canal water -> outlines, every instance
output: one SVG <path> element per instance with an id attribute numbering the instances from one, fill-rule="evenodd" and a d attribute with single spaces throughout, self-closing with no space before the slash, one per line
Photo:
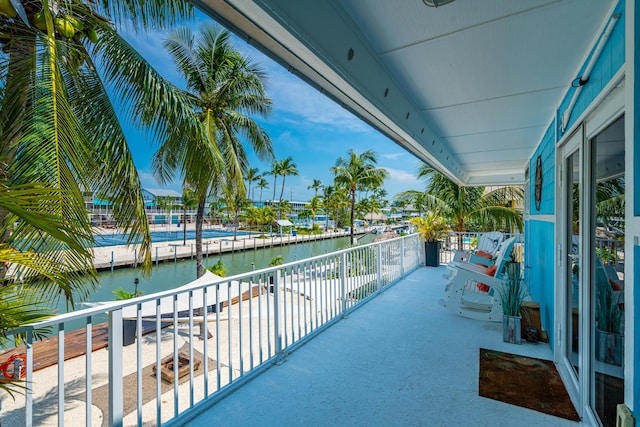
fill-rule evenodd
<path id="1" fill-rule="evenodd" d="M 151 275 L 143 277 L 141 269 L 127 268 L 101 272 L 98 275 L 99 286 L 89 297 L 86 301 L 90 302 L 107 301 L 115 300 L 112 290 L 121 287 L 130 292 L 134 292 L 134 279 L 139 278 L 138 289 L 143 291 L 145 295 L 175 288 L 195 280 L 196 276 L 195 260 L 188 259 L 183 261 L 162 263 L 153 266 Z M 295 244 L 262 249 L 212 255 L 204 258 L 204 266 L 208 267 L 221 260 L 227 270 L 227 276 L 251 271 L 253 265 L 256 270 L 268 267 L 271 260 L 277 256 L 282 256 L 284 263 L 291 262 L 340 250 L 349 247 L 349 237 L 344 237 L 305 243 Z M 67 311 L 64 300 L 57 304 L 56 310 L 59 314 Z M 371 242 L 374 236 L 368 235 L 358 240 L 362 244 Z M 84 308 L 80 302 L 74 309 Z"/>

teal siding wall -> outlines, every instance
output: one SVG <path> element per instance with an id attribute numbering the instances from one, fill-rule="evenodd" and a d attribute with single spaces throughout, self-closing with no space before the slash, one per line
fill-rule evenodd
<path id="1" fill-rule="evenodd" d="M 633 392 L 634 398 L 633 407 L 633 411 L 637 418 L 640 413 L 640 330 L 640 292 L 638 291 L 640 288 L 640 246 L 634 246 L 634 277 L 635 279 L 633 284 L 635 292 L 634 293 L 634 316 L 633 320 L 634 324 L 633 368 L 634 376 L 635 380 L 633 386 Z"/>
<path id="2" fill-rule="evenodd" d="M 635 72 L 634 99 L 634 115 L 633 119 L 634 127 L 634 154 L 633 165 L 640 165 L 640 76 L 640 54 L 634 55 Z M 640 216 L 640 175 L 637 168 L 634 178 L 634 205 L 633 207 L 635 216 Z M 635 25 L 634 29 L 635 51 L 640 45 L 640 8 L 636 4 L 634 17 Z M 640 380 L 636 382 L 636 397 L 640 392 Z M 640 411 L 640 406 L 636 405 L 637 410 Z M 637 375 L 640 376 L 640 371 L 636 371 Z M 638 329 L 640 324 L 636 323 Z"/>
<path id="3" fill-rule="evenodd" d="M 567 129 L 568 129 L 575 123 L 577 118 L 582 114 L 624 64 L 625 60 L 625 29 L 624 0 L 618 3 L 614 13 L 620 13 L 621 15 L 612 33 L 595 64 L 588 81 L 583 87 L 573 110 Z M 567 93 L 558 110 L 560 118 L 570 102 L 576 88 L 572 87 Z M 563 136 L 561 120 L 558 120 L 557 128 L 559 137 Z M 581 67 L 580 74 L 574 77 L 578 79 L 591 58 L 591 54 L 584 65 Z"/>
<path id="4" fill-rule="evenodd" d="M 554 223 L 541 221 L 531 220 L 529 223 L 529 234 L 527 237 L 529 241 L 528 261 L 527 265 L 530 266 L 528 273 L 529 278 L 528 283 L 533 301 L 540 302 L 541 318 L 542 324 L 549 337 L 549 341 L 552 347 L 554 346 L 554 304 L 555 300 L 554 293 L 554 251 L 549 249 L 553 246 L 548 243 L 553 240 L 555 227 Z"/>
<path id="5" fill-rule="evenodd" d="M 530 205 L 531 215 L 540 214 L 553 214 L 555 202 L 555 136 L 554 127 L 552 123 L 548 128 L 541 142 L 529 162 L 529 174 L 530 178 L 529 183 Z M 538 155 L 541 155 L 543 167 L 543 174 L 542 197 L 539 212 L 535 206 L 535 184 L 536 164 Z"/>
<path id="6" fill-rule="evenodd" d="M 542 320 L 543 326 L 549 335 L 552 346 L 554 341 L 555 266 L 554 259 L 555 249 L 549 244 L 553 239 L 556 223 L 542 220 L 536 215 L 554 215 L 556 202 L 555 183 L 556 172 L 555 167 L 556 142 L 564 136 L 561 117 L 569 104 L 576 88 L 572 87 L 568 91 L 562 101 L 551 124 L 540 141 L 536 150 L 529 160 L 530 219 L 525 226 L 527 245 L 526 255 L 527 277 L 533 299 L 540 302 Z M 611 35 L 600 54 L 591 73 L 589 80 L 583 87 L 572 113 L 567 129 L 570 128 L 595 99 L 625 63 L 625 0 L 620 0 L 614 12 L 621 14 Z M 542 158 L 543 168 L 543 183 L 540 209 L 536 210 L 534 201 L 535 175 L 536 160 L 539 154 Z M 636 373 L 640 373 L 640 349 L 634 349 Z M 636 106 L 636 134 L 640 136 L 640 106 Z M 636 381 L 636 393 L 635 408 L 640 409 L 640 382 Z M 636 215 L 640 215 L 640 197 L 636 197 L 634 206 Z M 635 164 L 640 164 L 640 146 L 636 143 L 639 148 L 636 151 Z M 640 173 L 635 178 L 635 188 L 640 188 Z M 636 342 L 640 342 L 640 327 L 636 327 Z M 640 99 L 640 85 L 636 85 L 636 99 Z M 589 57 L 575 78 L 579 77 L 589 61 Z M 640 259 L 640 249 L 635 254 L 636 266 Z M 640 20 L 640 8 L 636 8 L 636 21 Z M 636 306 L 640 308 L 640 291 L 637 297 Z M 636 314 L 636 325 L 640 325 L 640 314 Z M 640 70 L 640 63 L 636 60 L 638 70 Z"/>

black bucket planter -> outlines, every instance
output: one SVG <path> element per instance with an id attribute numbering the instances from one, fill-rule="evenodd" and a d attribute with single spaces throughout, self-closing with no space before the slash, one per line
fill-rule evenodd
<path id="1" fill-rule="evenodd" d="M 137 320 L 123 320 L 123 347 L 134 343 L 136 336 L 136 326 Z"/>
<path id="2" fill-rule="evenodd" d="M 431 267 L 439 267 L 440 249 L 440 241 L 432 241 L 430 242 L 425 242 L 425 254 L 426 256 L 425 265 Z"/>

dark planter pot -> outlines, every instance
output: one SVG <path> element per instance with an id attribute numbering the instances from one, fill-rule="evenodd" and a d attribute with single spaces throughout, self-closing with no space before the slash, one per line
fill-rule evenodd
<path id="1" fill-rule="evenodd" d="M 433 242 L 425 242 L 426 266 L 439 267 L 440 251 L 440 242 L 437 241 Z"/>
<path id="2" fill-rule="evenodd" d="M 123 320 L 123 347 L 134 343 L 136 336 L 136 320 Z"/>

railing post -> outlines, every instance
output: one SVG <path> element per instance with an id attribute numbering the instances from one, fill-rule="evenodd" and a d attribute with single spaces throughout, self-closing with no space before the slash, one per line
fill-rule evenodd
<path id="1" fill-rule="evenodd" d="M 123 425 L 124 408 L 123 389 L 123 358 L 122 354 L 123 340 L 123 327 L 122 310 L 119 309 L 109 312 L 109 321 L 108 352 L 109 368 L 108 372 L 109 384 L 109 427 L 119 427 Z"/>
<path id="2" fill-rule="evenodd" d="M 347 308 L 347 288 L 346 284 L 347 280 L 346 273 L 347 257 L 347 253 L 345 252 L 341 254 L 340 282 L 341 286 L 342 302 L 342 318 L 346 318 Z"/>
<path id="3" fill-rule="evenodd" d="M 190 244 L 191 251 L 191 255 L 190 257 L 192 261 L 193 259 L 193 244 Z"/>
<path id="4" fill-rule="evenodd" d="M 133 265 L 134 263 L 134 268 L 137 268 L 137 249 L 134 249 L 134 260 Z"/>
<path id="5" fill-rule="evenodd" d="M 282 343 L 281 319 L 280 300 L 280 273 L 278 268 L 274 272 L 274 283 L 273 287 L 274 303 L 274 320 L 275 342 L 275 353 L 276 357 L 275 362 L 278 365 L 282 364 L 285 360 L 285 353 L 283 352 Z"/>
<path id="6" fill-rule="evenodd" d="M 158 248 L 156 245 L 155 251 L 156 249 L 155 253 L 156 251 L 156 267 L 158 264 Z"/>
<path id="7" fill-rule="evenodd" d="M 32 426 L 33 420 L 33 390 L 32 386 L 33 382 L 33 359 L 34 355 L 33 348 L 33 331 L 31 328 L 27 330 L 25 343 L 26 347 L 26 376 L 25 381 L 26 385 L 25 394 L 25 426 Z"/>
<path id="8" fill-rule="evenodd" d="M 402 239 L 401 241 L 400 239 L 400 274 L 401 272 L 400 277 L 404 277 L 405 275 L 404 253 L 405 245 L 404 246 L 405 240 L 406 239 Z"/>
<path id="9" fill-rule="evenodd" d="M 111 272 L 115 271 L 114 270 L 114 251 L 111 251 L 111 263 L 110 261 L 111 267 Z"/>
<path id="10" fill-rule="evenodd" d="M 376 268 L 377 286 L 377 290 L 379 294 L 380 292 L 381 294 L 383 285 L 382 280 L 382 243 L 379 243 L 376 248 Z"/>

